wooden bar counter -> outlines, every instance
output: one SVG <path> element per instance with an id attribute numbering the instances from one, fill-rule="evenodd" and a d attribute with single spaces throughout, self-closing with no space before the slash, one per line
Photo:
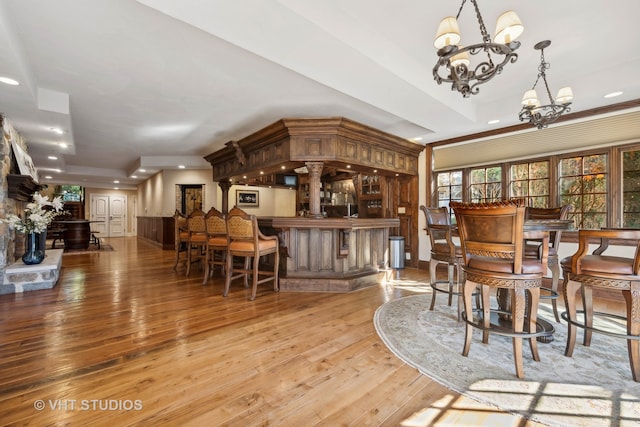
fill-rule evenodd
<path id="1" fill-rule="evenodd" d="M 297 217 L 264 217 L 259 219 L 259 226 L 263 233 L 279 236 L 281 246 L 280 291 L 301 291 L 346 292 L 377 284 L 388 270 L 390 229 L 399 227 L 400 223 L 399 218 L 319 218 Z"/>

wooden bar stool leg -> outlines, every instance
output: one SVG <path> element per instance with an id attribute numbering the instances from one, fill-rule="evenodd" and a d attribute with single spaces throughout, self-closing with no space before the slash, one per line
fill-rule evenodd
<path id="1" fill-rule="evenodd" d="M 572 323 L 577 321 L 576 305 L 575 300 L 577 291 L 581 284 L 572 280 L 569 280 L 568 273 L 565 274 L 563 289 L 566 311 L 568 319 L 567 332 L 567 341 L 565 351 L 565 356 L 571 357 L 575 346 L 577 330 L 577 326 Z"/>
<path id="2" fill-rule="evenodd" d="M 621 291 L 624 297 L 626 302 L 627 328 L 627 334 L 631 336 L 640 336 L 640 312 L 640 282 L 635 282 L 631 284 L 632 290 L 627 290 Z M 633 380 L 637 382 L 640 381 L 640 340 L 636 339 L 627 339 L 628 354 Z"/>
<path id="3" fill-rule="evenodd" d="M 525 291 L 521 288 L 511 289 L 511 317 L 513 332 L 516 333 L 522 333 L 523 331 L 525 318 Z M 522 336 L 515 336 L 512 338 L 514 359 L 516 374 L 517 378 L 524 378 L 524 367 L 522 353 Z"/>

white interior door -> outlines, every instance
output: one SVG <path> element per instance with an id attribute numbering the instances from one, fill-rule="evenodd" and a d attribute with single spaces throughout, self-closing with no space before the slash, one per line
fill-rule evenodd
<path id="1" fill-rule="evenodd" d="M 109 206 L 110 211 L 109 220 L 109 237 L 124 237 L 126 229 L 126 197 L 120 196 L 111 196 Z"/>
<path id="2" fill-rule="evenodd" d="M 91 195 L 91 221 L 96 221 L 91 223 L 91 229 L 100 233 L 100 237 L 120 237 L 125 236 L 126 228 L 126 196 L 117 196 Z"/>

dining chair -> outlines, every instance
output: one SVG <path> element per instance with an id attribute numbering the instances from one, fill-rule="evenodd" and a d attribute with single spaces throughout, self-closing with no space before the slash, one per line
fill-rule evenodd
<path id="1" fill-rule="evenodd" d="M 189 234 L 187 227 L 187 217 L 179 211 L 177 209 L 173 215 L 174 225 L 174 244 L 175 256 L 174 271 L 182 260 L 185 264 L 187 260 L 187 246 Z M 185 254 L 183 258 L 181 258 L 181 254 Z"/>
<path id="2" fill-rule="evenodd" d="M 551 288 L 541 287 L 541 300 L 550 299 L 552 304 L 553 311 L 556 322 L 560 322 L 560 319 L 557 307 L 559 276 L 560 278 L 560 268 L 558 256 L 558 251 L 561 240 L 562 230 L 549 231 L 548 266 L 552 273 L 551 282 Z M 572 205 L 565 205 L 561 207 L 547 208 L 527 207 L 525 213 L 525 219 L 540 220 L 556 219 L 561 220 L 567 219 L 573 207 Z M 530 257 L 537 257 L 540 249 L 540 241 L 527 240 L 525 246 L 525 256 Z"/>
<path id="3" fill-rule="evenodd" d="M 255 300 L 258 284 L 273 281 L 274 291 L 279 292 L 278 272 L 279 262 L 279 244 L 277 236 L 266 236 L 259 231 L 257 216 L 248 214 L 236 206 L 226 215 L 229 242 L 227 255 L 225 288 L 223 296 L 227 297 L 232 280 L 243 277 L 246 288 L 248 284 L 248 276 L 252 277 L 252 290 L 250 300 Z M 273 253 L 273 263 L 272 270 L 260 269 L 260 258 Z M 244 257 L 244 262 L 242 267 L 234 265 L 233 257 Z"/>
<path id="4" fill-rule="evenodd" d="M 453 236 L 453 231 L 448 210 L 446 207 L 427 207 L 421 204 L 420 208 L 426 217 L 427 223 L 427 233 L 429 236 L 431 246 L 429 267 L 430 281 L 430 285 L 433 291 L 430 306 L 430 310 L 434 310 L 437 293 L 443 293 L 448 294 L 448 305 L 451 306 L 454 295 L 457 299 L 458 313 L 458 321 L 460 321 L 462 309 L 462 296 L 460 285 L 462 278 L 462 265 L 463 263 L 461 246 L 454 241 Z M 447 265 L 447 281 L 444 287 L 443 282 L 437 280 L 437 266 L 442 263 Z"/>
<path id="5" fill-rule="evenodd" d="M 488 344 L 490 333 L 511 337 L 513 344 L 513 353 L 517 378 L 524 378 L 524 365 L 522 355 L 522 339 L 528 339 L 534 361 L 540 361 L 535 337 L 551 333 L 537 330 L 537 312 L 543 275 L 547 268 L 548 233 L 544 232 L 532 233 L 531 237 L 540 237 L 543 243 L 539 258 L 528 258 L 524 256 L 524 226 L 525 208 L 520 202 L 504 201 L 489 203 L 471 203 L 451 202 L 450 205 L 455 214 L 463 257 L 462 269 L 464 273 L 463 292 L 464 311 L 462 317 L 466 324 L 463 356 L 467 356 L 470 350 L 473 329 L 481 329 L 483 343 Z M 490 293 L 493 288 L 497 292 L 506 291 L 509 298 L 509 310 L 490 304 Z M 482 302 L 480 309 L 474 312 L 472 308 L 472 295 L 479 286 Z"/>
<path id="6" fill-rule="evenodd" d="M 207 244 L 207 238 L 204 213 L 201 209 L 195 209 L 188 215 L 187 220 L 188 239 L 187 246 L 187 267 L 186 276 L 189 276 L 192 263 L 197 261 L 201 261 L 205 259 Z"/>
<path id="7" fill-rule="evenodd" d="M 212 206 L 205 216 L 205 226 L 207 237 L 207 241 L 205 261 L 205 268 L 203 284 L 206 284 L 207 280 L 212 276 L 216 265 L 220 265 L 220 269 L 223 275 L 226 263 L 226 256 L 228 248 L 228 241 L 226 220 L 225 215 Z"/>
<path id="8" fill-rule="evenodd" d="M 640 229 L 618 229 L 608 228 L 596 230 L 579 229 L 578 234 L 578 250 L 572 256 L 564 258 L 560 262 L 564 278 L 563 294 L 566 310 L 561 317 L 568 322 L 567 341 L 564 356 L 572 357 L 578 327 L 584 329 L 583 344 L 586 348 L 591 345 L 592 332 L 602 333 L 627 339 L 628 356 L 633 380 L 640 383 Z M 626 304 L 626 316 L 594 311 L 592 293 L 594 288 L 621 291 Z M 609 249 L 610 239 L 619 243 L 636 246 L 633 259 L 604 253 Z M 626 333 L 611 330 L 599 325 L 594 325 L 594 318 L 616 322 L 621 320 L 626 323 Z M 576 293 L 579 287 L 581 291 L 584 321 L 577 321 Z M 589 255 L 589 243 L 595 241 L 601 244 Z"/>

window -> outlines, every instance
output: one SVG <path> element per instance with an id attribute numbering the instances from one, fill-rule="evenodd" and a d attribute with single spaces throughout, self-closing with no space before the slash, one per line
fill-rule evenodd
<path id="1" fill-rule="evenodd" d="M 500 201 L 502 198 L 502 184 L 501 180 L 502 170 L 502 166 L 495 166 L 491 167 L 471 169 L 470 174 L 470 195 L 472 203 Z"/>
<path id="2" fill-rule="evenodd" d="M 573 204 L 573 218 L 578 228 L 598 228 L 607 226 L 607 154 L 597 154 L 597 155 L 569 157 L 560 160 L 559 173 L 560 205 Z"/>
<path id="3" fill-rule="evenodd" d="M 538 161 L 540 162 L 522 163 L 512 165 L 510 169 L 510 198 L 516 198 L 522 197 L 527 199 L 527 206 L 544 208 L 549 207 L 549 161 Z"/>
<path id="4" fill-rule="evenodd" d="M 623 227 L 632 228 L 640 228 L 640 151 L 627 151 L 622 153 L 622 176 L 623 198 Z"/>
<path id="5" fill-rule="evenodd" d="M 436 188 L 438 198 L 437 203 L 437 207 L 449 207 L 449 203 L 452 201 L 463 201 L 463 182 L 462 180 L 463 174 L 460 170 L 458 171 L 441 172 L 436 174 L 437 190 Z M 453 214 L 449 208 L 449 212 L 453 223 L 454 221 Z"/>
<path id="6" fill-rule="evenodd" d="M 84 187 L 77 185 L 60 185 L 55 187 L 54 192 L 55 196 L 61 196 L 64 201 L 83 201 L 84 197 Z"/>

